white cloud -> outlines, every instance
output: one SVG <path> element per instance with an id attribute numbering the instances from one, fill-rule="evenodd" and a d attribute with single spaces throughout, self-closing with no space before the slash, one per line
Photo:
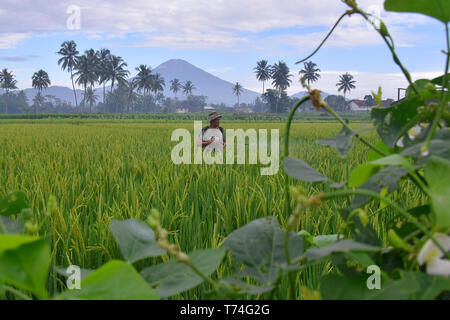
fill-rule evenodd
<path id="1" fill-rule="evenodd" d="M 3 31 L 14 34 L 49 32 L 68 32 L 66 21 L 70 15 L 66 10 L 71 5 L 77 5 L 81 10 L 81 31 L 93 37 L 100 37 L 103 33 L 112 38 L 130 33 L 142 33 L 145 40 L 129 44 L 135 46 L 205 49 L 209 48 L 230 49 L 241 47 L 243 42 L 256 45 L 258 41 L 252 39 L 252 34 L 279 28 L 318 26 L 331 26 L 340 14 L 348 8 L 339 0 L 305 0 L 301 1 L 283 0 L 205 0 L 137 0 L 130 2 L 119 0 L 74 0 L 2 0 L 2 8 L 0 12 L 0 26 Z M 375 32 L 369 30 L 361 17 L 353 16 L 343 20 L 343 28 L 338 30 L 329 45 L 348 46 L 380 43 Z M 386 20 L 388 26 L 409 26 L 429 23 L 432 19 L 416 14 L 386 13 L 382 8 L 383 0 L 359 0 L 362 8 L 379 8 L 382 18 Z M 313 33 L 304 35 L 295 36 L 298 43 L 307 44 L 319 38 L 324 34 Z M 281 42 L 290 40 L 289 36 L 281 36 Z M 251 35 L 243 37 L 241 31 Z M 8 42 L 11 47 L 18 42 Z M 409 41 L 404 45 L 412 45 Z"/>
<path id="2" fill-rule="evenodd" d="M 30 36 L 28 33 L 0 33 L 0 49 L 8 49 L 16 47 L 22 40 Z"/>

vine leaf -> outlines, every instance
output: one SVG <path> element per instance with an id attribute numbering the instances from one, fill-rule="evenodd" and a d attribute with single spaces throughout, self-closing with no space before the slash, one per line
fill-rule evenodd
<path id="1" fill-rule="evenodd" d="M 350 130 L 344 126 L 343 126 L 339 133 L 334 137 L 326 139 L 321 139 L 316 141 L 317 144 L 325 146 L 329 146 L 338 150 L 341 158 L 344 158 L 351 149 L 354 136 L 365 127 L 362 127 L 354 131 Z"/>
<path id="2" fill-rule="evenodd" d="M 129 219 L 124 221 L 113 220 L 110 224 L 109 227 L 114 237 L 118 243 L 122 256 L 129 262 L 133 263 L 144 258 L 159 256 L 165 254 L 165 250 L 161 249 L 157 244 L 153 230 L 148 225 L 142 221 L 133 219 Z"/>
<path id="3" fill-rule="evenodd" d="M 450 206 L 450 179 L 446 178 L 450 176 L 450 161 L 438 157 L 432 156 L 425 169 L 425 177 L 429 185 L 429 192 L 431 200 L 431 206 L 436 218 L 437 227 L 446 228 L 450 227 L 450 214 L 449 210 Z"/>
<path id="4" fill-rule="evenodd" d="M 385 0 L 384 6 L 386 11 L 407 12 L 421 13 L 425 15 L 433 17 L 443 22 L 444 23 L 448 23 L 450 20 L 450 5 L 449 1 L 445 0 L 413 0 L 415 1 L 407 0 Z"/>
<path id="5" fill-rule="evenodd" d="M 46 299 L 47 295 L 46 286 L 47 272 L 50 265 L 50 248 L 47 240 L 39 238 L 26 236 L 14 235 L 0 235 L 0 281 L 11 284 L 21 289 L 28 290 L 41 299 Z"/>
<path id="6" fill-rule="evenodd" d="M 290 157 L 284 158 L 284 168 L 287 175 L 301 181 L 308 182 L 315 182 L 328 181 L 328 179 L 305 162 L 299 159 L 294 158 Z"/>
<path id="7" fill-rule="evenodd" d="M 409 173 L 408 169 L 401 167 L 388 166 L 390 167 L 385 167 L 375 174 L 372 177 L 362 184 L 360 188 L 370 190 L 375 192 L 379 192 L 383 189 L 387 187 L 389 193 L 390 193 L 398 189 L 398 181 Z M 366 196 L 356 195 L 352 203 L 352 208 L 356 208 L 366 203 L 370 198 Z"/>
<path id="8" fill-rule="evenodd" d="M 195 287 L 202 283 L 204 279 L 194 272 L 190 267 L 183 263 L 178 262 L 174 260 L 170 260 L 170 261 L 146 268 L 141 271 L 142 276 L 154 288 L 159 297 L 165 298 L 190 289 Z M 208 276 L 214 272 L 221 263 L 225 254 L 226 250 L 222 248 L 216 248 L 212 249 L 199 250 L 189 254 L 190 259 L 195 266 L 203 273 Z"/>
<path id="9" fill-rule="evenodd" d="M 363 243 L 357 242 L 351 239 L 342 240 L 338 241 L 326 246 L 318 248 L 311 248 L 306 252 L 306 256 L 308 260 L 315 260 L 327 257 L 334 253 L 342 253 L 354 251 L 379 251 L 380 249 L 379 247 L 370 245 Z"/>
<path id="10" fill-rule="evenodd" d="M 85 300 L 157 300 L 158 296 L 150 286 L 129 263 L 117 260 L 112 260 L 90 274 L 80 282 L 81 290 L 68 290 L 62 293 L 58 298 L 62 299 Z"/>
<path id="11" fill-rule="evenodd" d="M 232 252 L 234 258 L 245 265 L 245 269 L 238 276 L 249 276 L 253 277 L 265 285 L 269 285 L 278 278 L 280 271 L 288 269 L 284 243 L 286 231 L 280 228 L 276 218 L 272 217 L 268 217 L 255 220 L 233 232 L 228 236 L 224 244 L 225 248 Z M 289 239 L 289 248 L 291 261 L 300 258 L 303 252 L 303 244 L 301 236 L 300 236 L 291 231 Z"/>

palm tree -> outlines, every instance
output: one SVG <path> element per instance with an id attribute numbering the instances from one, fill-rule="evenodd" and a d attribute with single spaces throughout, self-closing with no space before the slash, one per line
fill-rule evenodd
<path id="1" fill-rule="evenodd" d="M 265 82 L 271 78 L 271 66 L 269 65 L 267 60 L 262 60 L 257 62 L 257 66 L 254 68 L 256 75 L 257 80 L 262 82 L 263 84 L 263 89 L 262 93 L 263 95 L 265 91 L 264 86 Z"/>
<path id="2" fill-rule="evenodd" d="M 272 84 L 277 89 L 278 93 L 278 98 L 276 108 L 276 112 L 278 112 L 278 100 L 280 99 L 282 92 L 284 92 L 290 85 L 292 81 L 290 78 L 293 75 L 289 74 L 290 71 L 285 62 L 279 61 L 278 63 L 274 64 L 274 65 L 271 69 L 271 78 L 273 79 Z"/>
<path id="3" fill-rule="evenodd" d="M 134 80 L 136 87 L 139 91 L 143 91 L 143 93 L 144 97 L 145 97 L 147 89 L 149 92 L 152 88 L 152 81 L 151 72 L 152 72 L 150 67 L 147 67 L 147 65 L 142 64 L 134 70 L 138 71 L 138 72 L 134 79 Z"/>
<path id="4" fill-rule="evenodd" d="M 238 109 L 240 105 L 239 101 L 239 97 L 241 94 L 243 90 L 243 89 L 242 85 L 237 82 L 234 86 L 233 89 L 233 95 L 234 93 L 237 97 L 238 103 Z"/>
<path id="5" fill-rule="evenodd" d="M 84 103 L 88 103 L 89 104 L 89 108 L 91 114 L 92 112 L 92 105 L 96 103 L 98 98 L 98 95 L 96 95 L 94 89 L 91 87 L 90 87 L 85 91 L 83 99 Z"/>
<path id="6" fill-rule="evenodd" d="M 165 79 L 158 73 L 157 73 L 152 76 L 152 90 L 155 94 L 155 97 L 159 91 L 164 91 L 165 83 Z"/>
<path id="7" fill-rule="evenodd" d="M 62 71 L 67 69 L 69 73 L 70 72 L 73 89 L 75 98 L 75 108 L 78 109 L 76 92 L 74 84 L 73 75 L 73 69 L 75 69 L 77 56 L 79 53 L 76 48 L 76 43 L 73 41 L 64 41 L 61 45 L 61 49 L 56 53 L 62 56 L 58 61 L 58 65 L 62 64 Z"/>
<path id="8" fill-rule="evenodd" d="M 170 81 L 171 87 L 170 85 L 170 89 L 174 94 L 176 99 L 177 92 L 182 88 L 182 85 L 179 79 L 175 78 L 174 79 Z"/>
<path id="9" fill-rule="evenodd" d="M 127 78 L 130 72 L 124 68 L 128 65 L 127 64 L 120 56 L 111 55 L 108 67 L 109 65 L 109 75 L 111 82 L 111 93 L 113 90 L 114 84 L 115 82 L 122 83 L 126 82 L 126 78 Z"/>
<path id="10" fill-rule="evenodd" d="M 97 63 L 97 59 L 93 59 L 95 58 L 95 52 L 93 56 L 91 52 L 86 51 L 84 55 L 77 57 L 74 76 L 77 76 L 76 83 L 83 86 L 84 90 L 84 95 L 85 97 L 88 85 L 93 87 L 95 83 L 98 79 L 97 67 L 98 67 Z M 85 102 L 83 99 L 83 104 L 85 107 Z"/>
<path id="11" fill-rule="evenodd" d="M 187 96 L 192 95 L 192 91 L 196 89 L 196 88 L 193 83 L 189 80 L 183 85 L 183 93 Z"/>
<path id="12" fill-rule="evenodd" d="M 136 87 L 136 83 L 135 81 L 131 81 L 129 82 L 125 82 L 126 87 L 127 91 L 127 112 L 131 111 L 130 110 L 130 104 L 132 107 L 132 112 L 134 108 L 133 107 L 138 100 L 139 96 L 135 91 Z"/>
<path id="13" fill-rule="evenodd" d="M 38 95 L 40 98 L 42 89 L 46 89 L 51 83 L 51 82 L 48 75 L 45 71 L 41 69 L 33 74 L 32 79 L 32 84 L 33 88 L 37 88 L 38 90 Z M 37 112 L 37 104 L 35 104 L 35 115 Z"/>
<path id="14" fill-rule="evenodd" d="M 9 92 L 9 90 L 12 90 L 17 89 L 17 85 L 16 87 L 17 82 L 14 78 L 14 76 L 11 71 L 7 71 L 9 70 L 5 68 L 0 73 L 0 87 L 5 90 L 6 97 L 5 100 L 5 113 L 8 113 L 8 107 L 7 103 Z"/>
<path id="15" fill-rule="evenodd" d="M 338 86 L 338 90 L 339 92 L 342 91 L 344 92 L 344 97 L 345 99 L 346 92 L 350 92 L 352 88 L 353 90 L 355 87 L 354 83 L 357 81 L 353 80 L 353 76 L 347 72 L 346 74 L 340 75 L 340 77 L 339 82 L 335 85 Z"/>
<path id="16" fill-rule="evenodd" d="M 99 84 L 103 84 L 103 112 L 106 113 L 106 83 L 110 80 L 110 76 L 108 72 L 108 64 L 110 60 L 110 56 L 111 54 L 109 49 L 100 49 L 102 50 L 96 52 L 97 58 L 99 63 L 99 67 L 97 71 L 99 80 Z"/>
<path id="17" fill-rule="evenodd" d="M 305 62 L 304 65 L 304 69 L 300 70 L 299 73 L 301 77 L 303 76 L 306 80 L 308 84 L 312 83 L 316 81 L 320 78 L 320 74 L 318 73 L 320 70 L 314 62 L 310 61 L 311 62 Z"/>

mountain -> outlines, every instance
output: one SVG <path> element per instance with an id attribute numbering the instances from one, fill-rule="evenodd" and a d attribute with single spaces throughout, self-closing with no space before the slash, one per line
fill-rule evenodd
<path id="1" fill-rule="evenodd" d="M 183 83 L 188 80 L 192 81 L 196 88 L 192 93 L 196 95 L 203 95 L 207 97 L 206 101 L 209 103 L 224 103 L 231 106 L 237 103 L 237 99 L 232 90 L 234 84 L 230 82 L 221 79 L 195 66 L 184 60 L 178 59 L 172 59 L 163 63 L 154 69 L 153 68 L 153 73 L 160 73 L 165 80 L 166 84 L 164 95 L 170 97 L 174 96 L 170 90 L 170 80 L 177 78 Z M 244 89 L 240 97 L 240 102 L 245 103 L 252 103 L 260 94 L 256 92 Z M 180 97 L 183 95 L 180 91 L 176 96 Z"/>
<path id="2" fill-rule="evenodd" d="M 61 86 L 51 86 L 41 92 L 42 96 L 50 95 L 54 96 L 59 99 L 73 104 L 75 106 L 75 100 L 74 96 L 73 89 Z M 35 96 L 38 94 L 38 90 L 34 88 L 29 88 L 23 90 L 27 97 L 29 105 L 31 105 Z M 79 103 L 83 96 L 83 90 L 76 90 L 77 98 Z M 100 94 L 97 91 L 96 94 Z"/>

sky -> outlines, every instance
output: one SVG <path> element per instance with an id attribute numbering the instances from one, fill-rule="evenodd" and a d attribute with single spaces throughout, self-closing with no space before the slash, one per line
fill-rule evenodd
<path id="1" fill-rule="evenodd" d="M 253 68 L 259 60 L 266 59 L 272 64 L 283 60 L 290 69 L 293 81 L 287 93 L 292 94 L 305 90 L 300 85 L 298 72 L 304 65 L 295 63 L 309 55 L 320 42 L 341 14 L 349 8 L 339 0 L 305 0 L 301 1 L 283 0 L 151 0 L 122 1 L 118 0 L 2 0 L 0 11 L 0 68 L 7 68 L 14 71 L 20 89 L 31 87 L 31 75 L 41 68 L 48 72 L 53 85 L 71 86 L 70 76 L 57 65 L 57 52 L 64 40 L 74 40 L 80 53 L 88 49 L 109 48 L 113 54 L 121 56 L 127 63 L 132 76 L 136 73 L 135 68 L 141 64 L 147 64 L 153 68 L 170 59 L 183 59 L 227 81 L 241 83 L 245 88 L 260 92 L 263 85 L 256 80 Z M 319 52 L 310 59 L 318 65 L 321 77 L 313 86 L 331 94 L 338 94 L 336 84 L 341 74 L 348 72 L 354 76 L 356 87 L 347 97 L 358 99 L 382 86 L 383 98 L 397 98 L 397 88 L 405 88 L 407 84 L 399 68 L 394 64 L 390 52 L 380 36 L 359 15 L 345 18 Z M 443 23 L 420 14 L 391 13 L 383 10 L 383 0 L 359 0 L 360 7 L 382 18 L 392 35 L 399 56 L 411 73 L 414 80 L 426 77 L 437 77 L 443 73 L 445 57 L 441 50 L 445 49 L 445 31 Z"/>

